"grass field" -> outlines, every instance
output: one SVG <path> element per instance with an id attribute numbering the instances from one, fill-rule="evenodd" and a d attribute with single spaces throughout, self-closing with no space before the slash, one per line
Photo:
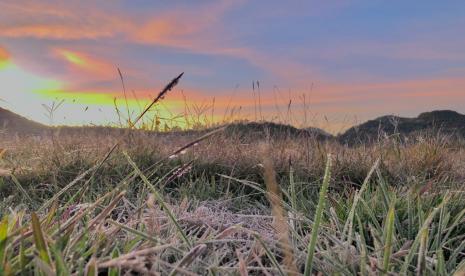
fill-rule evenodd
<path id="1" fill-rule="evenodd" d="M 123 139 L 111 134 L 68 135 L 56 132 L 39 138 L 3 138 L 1 190 L 0 257 L 3 275 L 39 273 L 54 274 L 118 275 L 130 272 L 137 273 L 192 275 L 267 275 L 330 274 L 351 275 L 407 274 L 464 275 L 465 263 L 463 184 L 465 180 L 465 148 L 463 143 L 426 135 L 403 143 L 393 138 L 371 145 L 348 147 L 329 141 L 319 141 L 306 137 L 287 137 L 264 139 L 249 139 L 220 131 L 201 137 L 204 133 L 190 132 L 184 135 L 166 133 L 155 136 L 142 132 L 134 132 Z M 116 141 L 119 145 L 108 155 Z"/>

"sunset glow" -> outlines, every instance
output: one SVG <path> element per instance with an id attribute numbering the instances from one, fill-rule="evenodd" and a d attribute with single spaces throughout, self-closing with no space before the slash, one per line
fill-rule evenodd
<path id="1" fill-rule="evenodd" d="M 84 58 L 75 53 L 63 50 L 64 51 L 60 51 L 60 54 L 68 61 L 78 66 L 85 67 L 88 65 L 88 61 L 84 60 Z"/>
<path id="2" fill-rule="evenodd" d="M 182 1 L 176 5 L 167 2 L 143 1 L 137 5 L 131 1 L 103 2 L 63 2 L 28 0 L 26 4 L 8 0 L 0 2 L 0 73 L 2 106 L 39 122 L 52 123 L 44 114 L 43 105 L 64 101 L 52 124 L 112 124 L 118 121 L 117 107 L 124 114 L 135 114 L 152 99 L 166 83 L 181 72 L 186 72 L 178 87 L 167 95 L 164 102 L 153 111 L 167 117 L 188 116 L 203 116 L 219 122 L 226 119 L 273 120 L 300 125 L 314 125 L 336 133 L 358 122 L 391 113 L 408 116 L 435 109 L 452 109 L 465 113 L 465 5 L 455 1 L 444 3 L 425 1 L 421 6 L 411 3 L 392 5 L 367 1 L 342 1 L 285 3 L 271 0 L 266 7 L 252 1 Z M 121 81 L 118 69 L 122 72 L 124 87 Z"/>
<path id="3" fill-rule="evenodd" d="M 0 70 L 7 66 L 9 62 L 9 55 L 6 51 L 6 50 L 0 47 Z"/>

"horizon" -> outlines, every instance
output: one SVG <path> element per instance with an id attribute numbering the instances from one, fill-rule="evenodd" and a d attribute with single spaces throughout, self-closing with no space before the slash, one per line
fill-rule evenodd
<path id="1" fill-rule="evenodd" d="M 375 118 L 371 118 L 358 124 L 339 131 L 340 132 L 330 132 L 325 129 L 317 127 L 311 125 L 303 126 L 298 126 L 294 125 L 284 122 L 277 122 L 262 120 L 264 121 L 250 121 L 246 119 L 244 120 L 236 120 L 228 122 L 209 125 L 208 127 L 215 127 L 233 124 L 246 124 L 253 123 L 262 124 L 273 123 L 279 125 L 286 126 L 290 126 L 302 130 L 309 129 L 313 129 L 318 130 L 335 137 L 343 135 L 355 127 L 361 126 L 370 121 L 375 121 L 382 118 L 387 116 L 391 116 L 395 117 L 399 119 L 416 119 L 421 117 L 422 115 L 440 112 L 450 112 L 458 114 L 460 116 L 465 116 L 465 115 L 455 110 L 444 109 L 442 110 L 432 110 L 426 111 L 419 113 L 415 116 L 405 117 L 393 114 L 386 114 Z M 64 127 L 68 128 L 92 128 L 96 127 L 121 129 L 126 129 L 129 127 L 126 125 L 118 125 L 113 123 L 107 124 L 101 124 L 97 125 L 93 124 L 80 124 L 76 125 L 56 124 L 43 123 L 35 121 L 27 117 L 4 108 L 0 106 L 0 111 L 6 111 L 18 116 L 22 119 L 30 120 L 31 122 L 39 124 L 44 127 L 55 127 L 60 128 Z M 160 130 L 146 129 L 141 129 L 139 130 L 156 131 L 162 132 L 171 131 L 182 131 L 197 130 L 193 128 L 186 128 L 176 127 L 168 130 L 158 129 Z"/>
<path id="2" fill-rule="evenodd" d="M 155 96 L 162 87 L 181 72 L 186 72 L 179 85 L 155 108 L 160 117 L 169 119 L 186 113 L 186 108 L 191 108 L 191 115 L 196 112 L 206 113 L 210 121 L 222 121 L 232 109 L 240 110 L 235 119 L 279 121 L 298 126 L 315 126 L 335 134 L 358 123 L 389 114 L 410 117 L 432 110 L 453 110 L 465 114 L 465 39 L 463 27 L 465 23 L 465 6 L 460 1 L 408 3 L 397 4 L 365 1 L 297 2 L 283 4 L 278 1 L 269 1 L 265 4 L 247 1 L 213 1 L 162 3 L 147 1 L 97 1 L 69 2 L 29 0 L 20 4 L 10 0 L 0 2 L 0 77 L 2 106 L 29 119 L 45 124 L 58 125 L 115 124 L 119 119 L 114 106 L 115 97 L 122 114 L 135 113 Z M 46 109 L 64 100 L 52 118 L 48 117 Z M 126 94 L 123 90 L 118 69 L 122 72 Z"/>

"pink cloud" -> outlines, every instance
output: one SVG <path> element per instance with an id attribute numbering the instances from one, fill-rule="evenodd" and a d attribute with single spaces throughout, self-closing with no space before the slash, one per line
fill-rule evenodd
<path id="1" fill-rule="evenodd" d="M 90 7 L 85 5 L 81 2 L 41 1 L 27 0 L 29 1 L 7 1 L 0 3 L 1 14 L 0 21 L 0 36 L 12 38 L 19 38 L 28 37 L 61 40 L 97 39 L 113 37 L 122 32 L 127 32 L 133 28 L 130 24 L 130 20 L 126 21 L 120 17 L 109 15 L 108 11 L 103 10 L 96 7 Z M 94 6 L 92 1 L 89 6 Z"/>
<path id="2" fill-rule="evenodd" d="M 67 49 L 57 48 L 54 51 L 55 55 L 60 59 L 66 62 L 71 70 L 77 73 L 89 75 L 88 77 L 91 77 L 99 79 L 114 79 L 116 76 L 116 66 L 112 63 L 97 57 L 81 52 L 71 50 Z"/>

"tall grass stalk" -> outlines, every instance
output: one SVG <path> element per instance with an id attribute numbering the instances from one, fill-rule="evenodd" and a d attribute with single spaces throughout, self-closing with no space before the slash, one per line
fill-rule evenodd
<path id="1" fill-rule="evenodd" d="M 290 243 L 289 228 L 285 215 L 285 211 L 282 204 L 282 198 L 281 191 L 276 180 L 275 172 L 272 161 L 270 157 L 270 151 L 269 146 L 265 146 L 263 155 L 264 177 L 267 189 L 268 195 L 268 200 L 270 201 L 272 209 L 272 214 L 275 220 L 274 226 L 278 235 L 280 243 L 282 247 L 284 258 L 283 262 L 287 269 L 287 270 L 295 272 L 293 274 L 297 274 L 297 269 L 294 262 L 293 247 Z"/>

